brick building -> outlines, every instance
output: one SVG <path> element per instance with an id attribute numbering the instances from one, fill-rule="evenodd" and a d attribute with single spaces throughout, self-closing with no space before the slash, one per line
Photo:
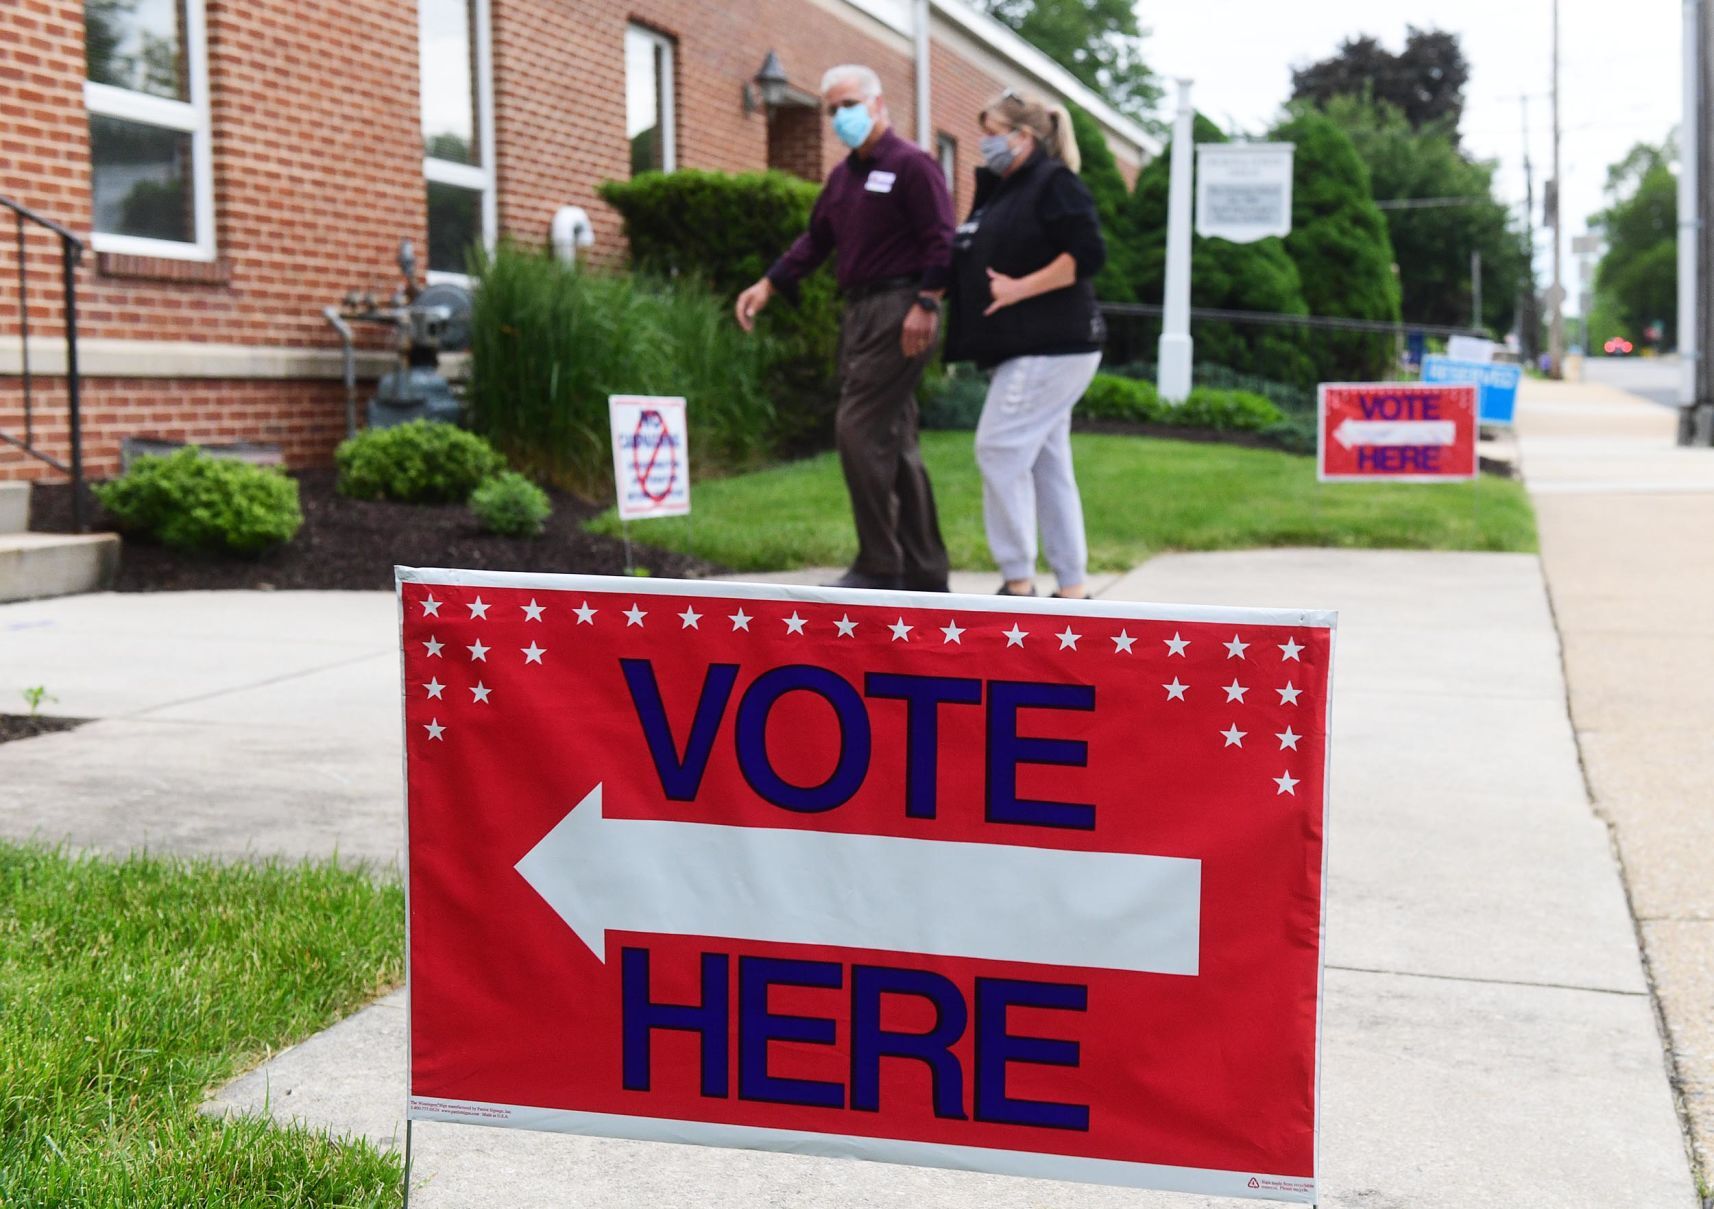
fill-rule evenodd
<path id="1" fill-rule="evenodd" d="M 961 210 L 968 202 L 980 103 L 1010 84 L 1072 99 L 1096 116 L 1128 178 L 1155 148 L 1149 137 L 1022 40 L 958 0 L 416 0 L 10 0 L 0 7 L 0 194 L 68 227 L 91 245 L 78 274 L 85 463 L 91 475 L 114 473 L 124 436 L 277 442 L 295 466 L 323 460 L 346 430 L 339 341 L 320 313 L 353 288 L 391 294 L 399 239 L 412 238 L 432 278 L 459 270 L 465 247 L 505 235 L 543 246 L 555 212 L 569 203 L 588 211 L 596 262 L 623 263 L 619 219 L 594 194 L 599 182 L 649 168 L 782 169 L 817 178 L 842 154 L 813 101 L 822 71 L 840 61 L 868 62 L 881 76 L 894 125 L 941 156 Z M 58 242 L 38 228 L 25 228 L 35 440 L 62 456 L 67 431 Z M 0 231 L 0 434 L 22 434 L 22 354 L 13 231 Z M 47 467 L 0 443 L 0 479 L 38 477 Z M 766 90 L 756 77 L 771 51 L 783 77 Z M 373 351 L 361 360 L 371 378 L 389 359 Z"/>

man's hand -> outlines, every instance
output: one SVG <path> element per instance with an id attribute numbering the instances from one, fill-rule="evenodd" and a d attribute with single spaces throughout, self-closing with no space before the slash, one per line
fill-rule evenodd
<path id="1" fill-rule="evenodd" d="M 1005 276 L 990 268 L 987 273 L 992 301 L 984 312 L 985 316 L 1021 301 L 1030 296 L 1022 279 Z"/>
<path id="2" fill-rule="evenodd" d="M 774 288 L 770 280 L 764 277 L 740 293 L 735 304 L 735 315 L 740 327 L 746 332 L 753 331 L 755 315 L 765 307 L 773 295 Z"/>
<path id="3" fill-rule="evenodd" d="M 914 359 L 926 351 L 933 345 L 938 329 L 938 314 L 913 303 L 908 312 L 901 329 L 901 349 L 907 359 Z"/>

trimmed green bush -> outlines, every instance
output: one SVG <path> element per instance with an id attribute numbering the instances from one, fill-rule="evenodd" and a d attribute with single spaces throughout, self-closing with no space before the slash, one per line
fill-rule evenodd
<path id="1" fill-rule="evenodd" d="M 349 497 L 370 500 L 384 499 L 409 503 L 446 503 L 466 500 L 479 483 L 505 469 L 506 461 L 484 438 L 445 422 L 416 420 L 396 426 L 370 429 L 341 443 L 335 453 L 338 492 Z"/>
<path id="2" fill-rule="evenodd" d="M 1150 423 L 1165 422 L 1166 407 L 1160 400 L 1155 386 L 1149 382 L 1113 374 L 1097 374 L 1086 391 L 1075 413 L 1086 419 Z"/>
<path id="3" fill-rule="evenodd" d="M 774 448 L 778 433 L 767 381 L 771 341 L 741 332 L 732 318 L 729 301 L 709 292 L 697 279 L 662 280 L 570 268 L 548 257 L 507 244 L 481 262 L 472 318 L 471 425 L 505 454 L 511 465 L 540 481 L 591 497 L 611 497 L 612 461 L 608 398 L 615 394 L 653 394 L 686 397 L 690 441 L 699 471 L 741 466 Z M 465 499 L 478 480 L 470 482 L 457 498 Z"/>
<path id="4" fill-rule="evenodd" d="M 546 493 L 523 475 L 514 471 L 505 471 L 486 480 L 473 491 L 468 506 L 486 531 L 506 536 L 527 537 L 539 536 L 552 512 L 552 506 Z"/>
<path id="5" fill-rule="evenodd" d="M 920 427 L 924 429 L 966 431 L 973 430 L 977 425 L 985 402 L 989 384 L 985 375 L 968 372 L 950 371 L 933 378 L 926 378 L 919 390 Z"/>
<path id="6" fill-rule="evenodd" d="M 1197 387 L 1192 390 L 1183 404 L 1170 410 L 1172 414 L 1167 422 L 1183 427 L 1197 427 L 1225 431 L 1261 431 L 1284 420 L 1284 414 L 1263 396 L 1243 391 L 1226 391 L 1205 387 Z"/>
<path id="7" fill-rule="evenodd" d="M 255 554 L 292 539 L 303 523 L 297 482 L 278 471 L 233 460 L 211 458 L 192 445 L 167 456 L 141 456 L 122 477 L 94 487 L 96 497 L 124 531 L 149 535 L 165 545 L 208 552 Z"/>

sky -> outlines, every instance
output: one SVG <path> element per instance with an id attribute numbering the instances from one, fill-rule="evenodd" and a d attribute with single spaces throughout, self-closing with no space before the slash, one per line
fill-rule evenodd
<path id="1" fill-rule="evenodd" d="M 1147 62 L 1169 87 L 1163 116 L 1171 118 L 1174 77 L 1192 78 L 1194 105 L 1223 126 L 1262 133 L 1291 91 L 1290 69 L 1331 55 L 1345 37 L 1369 33 L 1395 52 L 1402 47 L 1407 25 L 1443 29 L 1458 34 L 1470 69 L 1462 131 L 1469 151 L 1498 161 L 1497 192 L 1521 210 L 1524 197 L 1524 118 L 1520 95 L 1528 94 L 1529 152 L 1534 174 L 1540 281 L 1548 284 L 1551 238 L 1541 223 L 1542 188 L 1551 165 L 1551 40 L 1553 0 L 1437 0 L 1433 5 L 1389 0 L 1313 0 L 1290 4 L 1272 0 L 1139 0 L 1136 11 L 1150 33 L 1144 45 Z M 1681 118 L 1682 0 L 1559 0 L 1561 48 L 1561 175 L 1567 308 L 1577 310 L 1578 268 L 1570 253 L 1570 239 L 1585 231 L 1588 216 L 1603 207 L 1606 168 L 1638 141 L 1659 142 Z"/>

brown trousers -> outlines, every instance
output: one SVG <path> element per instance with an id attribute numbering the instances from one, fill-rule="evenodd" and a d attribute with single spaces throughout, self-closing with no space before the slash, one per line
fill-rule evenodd
<path id="1" fill-rule="evenodd" d="M 932 351 L 907 359 L 900 346 L 901 327 L 915 299 L 916 289 L 907 286 L 848 301 L 843 311 L 840 342 L 841 393 L 835 417 L 836 443 L 852 506 L 859 547 L 853 569 L 868 576 L 904 576 L 907 587 L 935 587 L 945 581 L 950 563 L 940 532 L 931 485 L 919 454 L 916 389 Z"/>

